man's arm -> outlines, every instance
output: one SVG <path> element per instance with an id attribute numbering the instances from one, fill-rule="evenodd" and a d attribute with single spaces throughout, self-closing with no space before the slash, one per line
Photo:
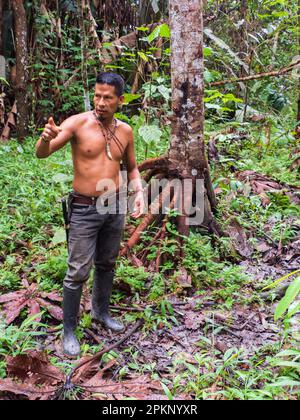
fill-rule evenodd
<path id="1" fill-rule="evenodd" d="M 128 182 L 135 195 L 135 212 L 131 215 L 135 218 L 139 218 L 143 214 L 144 208 L 144 201 L 143 186 L 140 173 L 137 165 L 134 146 L 134 139 L 133 132 L 132 128 L 128 126 L 126 128 L 129 141 L 125 153 L 125 159 L 127 168 L 128 178 Z"/>
<path id="2" fill-rule="evenodd" d="M 138 192 L 143 190 L 143 188 L 140 173 L 137 164 L 135 155 L 133 131 L 131 127 L 126 128 L 129 141 L 125 153 L 125 159 L 127 168 L 128 176 L 128 181 L 135 192 Z"/>
<path id="3" fill-rule="evenodd" d="M 52 118 L 50 118 L 44 129 L 42 135 L 36 144 L 36 156 L 41 159 L 49 157 L 53 153 L 65 146 L 68 142 L 74 135 L 74 117 L 71 117 L 66 120 L 59 126 L 56 126 Z"/>

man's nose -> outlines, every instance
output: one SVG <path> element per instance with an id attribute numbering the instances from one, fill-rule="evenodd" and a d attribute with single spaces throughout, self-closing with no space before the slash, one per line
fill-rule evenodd
<path id="1" fill-rule="evenodd" d="M 99 103 L 100 106 L 104 106 L 105 104 L 105 100 L 102 98 L 100 98 Z"/>

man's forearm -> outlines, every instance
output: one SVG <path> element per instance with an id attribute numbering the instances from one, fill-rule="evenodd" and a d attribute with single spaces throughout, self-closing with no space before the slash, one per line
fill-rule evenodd
<path id="1" fill-rule="evenodd" d="M 143 191 L 143 186 L 141 176 L 139 171 L 138 168 L 137 168 L 130 172 L 128 172 L 128 179 L 129 189 L 135 192 Z"/>
<path id="2" fill-rule="evenodd" d="M 40 138 L 36 144 L 36 156 L 41 159 L 43 158 L 47 158 L 50 154 L 50 142 L 45 142 L 41 136 Z"/>

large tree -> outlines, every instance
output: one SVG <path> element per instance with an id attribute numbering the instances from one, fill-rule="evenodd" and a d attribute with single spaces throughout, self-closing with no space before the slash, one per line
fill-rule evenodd
<path id="1" fill-rule="evenodd" d="M 203 53 L 203 0 L 189 0 L 185 2 L 178 0 L 170 0 L 171 51 L 172 97 L 172 107 L 174 115 L 172 127 L 172 135 L 169 153 L 169 171 L 181 179 L 204 179 L 210 202 L 210 206 L 205 195 L 206 207 L 206 220 L 213 221 L 210 208 L 216 206 L 215 198 L 209 174 L 209 168 L 205 152 L 204 133 L 204 79 L 203 74 L 204 70 Z M 188 233 L 181 223 L 180 230 L 184 233 Z"/>
<path id="2" fill-rule="evenodd" d="M 27 37 L 28 39 L 27 30 L 28 32 L 27 26 L 26 11 L 22 0 L 12 0 L 11 3 L 14 15 L 14 30 L 16 50 L 16 81 L 14 86 L 18 115 L 18 122 L 17 126 L 18 134 L 18 139 L 22 141 L 28 132 L 29 112 L 27 87 L 28 89 L 28 50 Z"/>
<path id="3" fill-rule="evenodd" d="M 1 0 L 0 5 L 0 55 L 3 55 L 3 27 L 4 27 L 3 23 L 3 19 L 4 5 L 2 0 Z"/>
<path id="4" fill-rule="evenodd" d="M 184 202 L 189 205 L 185 207 L 185 211 L 177 219 L 178 232 L 187 236 L 189 232 L 189 226 L 187 222 L 190 207 L 195 199 L 197 180 L 204 180 L 205 189 L 201 199 L 204 204 L 204 220 L 199 224 L 204 224 L 211 232 L 220 233 L 214 219 L 213 212 L 216 208 L 216 200 L 210 177 L 209 165 L 206 157 L 204 137 L 204 81 L 203 72 L 204 68 L 203 53 L 203 0 L 170 0 L 171 51 L 172 97 L 172 107 L 173 113 L 170 148 L 167 154 L 161 157 L 147 160 L 140 165 L 140 172 L 148 171 L 144 179 L 150 182 L 156 177 L 168 179 L 170 183 L 176 179 L 181 181 L 189 180 L 193 188 L 184 191 Z M 170 185 L 166 185 L 165 189 L 161 192 L 151 208 L 152 212 L 147 215 L 132 235 L 123 251 L 123 255 L 138 242 L 143 232 L 157 218 L 152 211 L 161 208 L 170 189 Z M 174 207 L 179 201 L 174 187 L 176 200 L 172 202 Z M 162 237 L 166 230 L 162 229 Z"/>

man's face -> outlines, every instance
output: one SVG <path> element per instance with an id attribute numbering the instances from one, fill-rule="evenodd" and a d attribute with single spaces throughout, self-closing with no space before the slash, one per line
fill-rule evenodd
<path id="1" fill-rule="evenodd" d="M 115 87 L 107 84 L 96 84 L 94 98 L 94 107 L 99 118 L 104 120 L 112 117 L 116 112 L 118 108 L 124 101 L 124 96 L 118 97 L 116 93 Z"/>

